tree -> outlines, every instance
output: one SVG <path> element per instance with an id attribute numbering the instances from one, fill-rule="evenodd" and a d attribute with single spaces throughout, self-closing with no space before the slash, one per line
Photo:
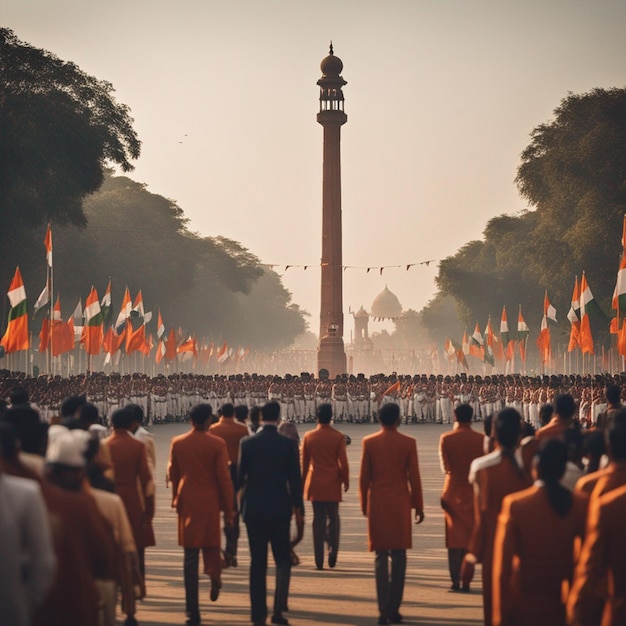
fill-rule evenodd
<path id="1" fill-rule="evenodd" d="M 0 203 L 0 249 L 5 251 L 7 242 L 19 240 L 23 233 L 50 220 L 58 224 L 71 224 L 82 227 L 87 223 L 82 200 L 101 186 L 107 164 L 118 164 L 124 172 L 132 169 L 131 160 L 139 157 L 140 143 L 134 130 L 128 107 L 115 101 L 112 84 L 89 76 L 72 63 L 63 61 L 52 54 L 21 41 L 8 29 L 0 27 L 0 125 L 2 132 L 0 139 Z"/>
<path id="2" fill-rule="evenodd" d="M 133 298 L 141 288 L 146 311 L 153 311 L 155 317 L 148 330 L 152 332 L 158 306 L 166 323 L 217 343 L 226 339 L 229 344 L 239 343 L 254 349 L 275 349 L 287 346 L 306 329 L 305 313 L 291 302 L 291 294 L 285 289 L 276 273 L 264 269 L 255 255 L 235 241 L 222 237 L 202 237 L 189 231 L 184 213 L 173 201 L 148 191 L 145 186 L 126 177 L 108 175 L 100 190 L 86 199 L 84 206 L 87 223 L 85 228 L 53 225 L 54 267 L 54 289 L 61 297 L 65 317 L 80 297 L 84 298 L 93 283 L 101 294 L 111 277 L 114 317 L 118 313 L 124 289 L 128 285 Z M 21 248 L 11 262 L 12 267 L 20 265 L 32 305 L 34 291 L 42 287 L 45 275 L 43 240 L 45 229 L 43 225 L 31 234 L 28 245 Z"/>
<path id="3" fill-rule="evenodd" d="M 501 215 L 489 221 L 484 231 L 484 240 L 469 242 L 455 254 L 441 262 L 437 279 L 440 295 L 452 296 L 456 301 L 461 318 L 468 326 L 477 321 L 482 325 L 489 314 L 496 320 L 504 304 L 512 312 L 521 304 L 528 318 L 535 310 L 537 319 L 541 318 L 543 291 L 549 290 L 551 301 L 560 312 L 561 331 L 565 333 L 568 323 L 565 316 L 569 306 L 575 276 L 585 270 L 596 299 L 605 311 L 609 311 L 621 250 L 622 223 L 626 212 L 626 89 L 595 90 L 581 95 L 568 95 L 556 110 L 554 119 L 533 129 L 529 146 L 524 150 L 516 181 L 521 194 L 536 209 L 516 215 Z M 598 322 L 597 330 L 608 332 L 606 318 Z M 425 317 L 424 322 L 430 329 L 432 320 Z"/>

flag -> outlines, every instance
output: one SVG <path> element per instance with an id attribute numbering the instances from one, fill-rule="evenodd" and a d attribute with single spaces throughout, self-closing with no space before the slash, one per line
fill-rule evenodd
<path id="1" fill-rule="evenodd" d="M 622 239 L 622 253 L 615 286 L 612 302 L 612 308 L 616 310 L 617 326 L 619 328 L 621 319 L 626 317 L 626 232 L 626 214 L 624 220 Z"/>
<path id="2" fill-rule="evenodd" d="M 176 358 L 177 352 L 177 342 L 176 333 L 172 327 L 165 343 L 165 348 L 166 348 L 164 356 L 165 360 L 172 360 Z"/>
<path id="3" fill-rule="evenodd" d="M 157 346 L 157 349 L 155 355 L 155 360 L 158 365 L 161 362 L 165 355 L 167 350 L 165 341 L 161 340 L 160 340 Z"/>
<path id="4" fill-rule="evenodd" d="M 544 366 L 550 362 L 551 350 L 551 342 L 550 333 L 548 325 L 548 317 L 545 313 L 542 318 L 540 333 L 536 341 L 540 356 L 541 362 Z"/>
<path id="5" fill-rule="evenodd" d="M 165 333 L 165 327 L 162 318 L 161 313 L 159 308 L 158 312 L 157 321 L 157 336 L 160 341 L 163 337 Z"/>
<path id="6" fill-rule="evenodd" d="M 484 343 L 479 326 L 477 322 L 473 333 L 470 338 L 469 347 L 469 354 L 484 361 L 484 349 L 483 345 Z"/>
<path id="7" fill-rule="evenodd" d="M 490 317 L 489 315 L 487 325 L 485 331 L 484 354 L 484 361 L 494 367 L 494 353 L 493 349 L 494 339 L 491 323 Z"/>
<path id="8" fill-rule="evenodd" d="M 187 339 L 180 344 L 176 350 L 177 354 L 183 354 L 184 357 L 186 353 L 192 353 L 195 359 L 198 355 L 198 350 L 195 338 L 190 335 Z"/>
<path id="9" fill-rule="evenodd" d="M 49 304 L 50 300 L 50 293 L 49 282 L 51 282 L 47 279 L 44 287 L 33 306 L 33 318 L 39 310 Z"/>
<path id="10" fill-rule="evenodd" d="M 135 328 L 137 323 L 146 324 L 151 320 L 152 316 L 152 312 L 145 312 L 143 301 L 142 292 L 143 291 L 139 290 L 132 307 L 130 314 L 131 319 L 135 320 Z"/>
<path id="11" fill-rule="evenodd" d="M 456 359 L 465 369 L 469 370 L 469 369 L 465 355 L 462 345 L 450 338 L 447 338 L 446 341 L 444 351 L 447 355 L 449 360 Z"/>
<path id="12" fill-rule="evenodd" d="M 462 348 L 464 356 L 466 356 L 470 354 L 469 347 L 469 342 L 467 334 L 467 330 L 465 327 L 462 342 Z"/>
<path id="13" fill-rule="evenodd" d="M 41 353 L 45 352 L 47 349 L 50 337 L 50 321 L 47 317 L 42 320 L 42 326 L 39 335 L 40 342 L 38 351 Z"/>
<path id="14" fill-rule="evenodd" d="M 73 324 L 75 341 L 81 341 L 82 344 L 83 320 L 84 318 L 81 300 L 80 297 L 72 315 L 72 322 Z"/>
<path id="15" fill-rule="evenodd" d="M 224 342 L 222 348 L 218 351 L 217 356 L 217 362 L 220 364 L 224 363 L 228 358 L 228 347 L 226 342 Z"/>
<path id="16" fill-rule="evenodd" d="M 513 359 L 515 347 L 515 340 L 511 338 L 508 325 L 508 320 L 505 306 L 503 306 L 500 327 L 500 335 L 503 357 L 506 361 L 510 361 Z"/>
<path id="17" fill-rule="evenodd" d="M 46 250 L 46 258 L 48 267 L 52 269 L 52 238 L 51 225 L 52 224 L 48 223 L 46 234 L 44 239 L 44 243 Z"/>
<path id="18" fill-rule="evenodd" d="M 103 323 L 108 324 L 110 320 L 112 311 L 111 286 L 111 280 L 110 278 L 107 287 L 105 293 L 101 300 L 100 304 L 103 318 Z"/>
<path id="19" fill-rule="evenodd" d="M 526 346 L 529 333 L 529 329 L 522 315 L 521 304 L 519 308 L 518 319 L 518 329 L 517 327 L 519 345 L 520 357 L 523 363 L 527 362 L 526 361 Z"/>
<path id="20" fill-rule="evenodd" d="M 550 304 L 548 297 L 547 290 L 545 290 L 544 299 L 544 314 L 548 319 L 553 321 L 557 324 L 556 311 L 555 307 Z"/>
<path id="21" fill-rule="evenodd" d="M 576 275 L 575 279 L 575 283 L 573 291 L 570 310 L 567 315 L 567 317 L 571 324 L 570 337 L 568 347 L 568 352 L 571 352 L 578 347 L 580 347 L 580 295 L 578 279 Z"/>
<path id="22" fill-rule="evenodd" d="M 620 355 L 626 358 L 626 319 L 623 320 L 622 326 L 618 334 L 617 348 Z"/>
<path id="23" fill-rule="evenodd" d="M 583 354 L 587 353 L 594 354 L 594 348 L 589 311 L 590 305 L 595 300 L 587 281 L 585 272 L 583 270 L 580 287 L 580 334 L 579 338 L 581 350 Z"/>
<path id="24" fill-rule="evenodd" d="M 119 336 L 115 331 L 111 325 L 107 331 L 103 339 L 103 345 L 102 343 L 103 351 L 108 355 L 113 356 L 120 348 L 126 337 L 126 325 L 123 329 Z"/>
<path id="25" fill-rule="evenodd" d="M 130 325 L 127 326 L 126 335 L 126 353 L 129 354 L 136 351 L 144 351 L 146 342 L 145 326 L 143 323 L 134 331 Z"/>
<path id="26" fill-rule="evenodd" d="M 56 357 L 64 353 L 68 352 L 74 348 L 74 326 L 71 318 L 66 322 L 62 321 L 61 312 L 60 298 L 58 294 L 53 308 L 52 325 L 50 335 L 50 343 L 52 350 L 52 355 Z"/>
<path id="27" fill-rule="evenodd" d="M 510 339 L 506 309 L 504 305 L 503 307 L 500 325 L 500 336 L 503 348 L 506 353 Z"/>
<path id="28" fill-rule="evenodd" d="M 90 293 L 86 299 L 85 310 L 85 325 L 83 329 L 85 352 L 90 355 L 95 355 L 99 354 L 104 337 L 103 328 L 103 320 L 98 295 L 96 289 L 92 286 Z"/>
<path id="29" fill-rule="evenodd" d="M 401 384 L 399 380 L 396 381 L 396 382 L 391 385 L 385 390 L 381 396 L 381 398 L 385 396 L 389 395 L 395 392 L 399 391 Z"/>
<path id="30" fill-rule="evenodd" d="M 18 266 L 10 285 L 7 295 L 9 299 L 11 307 L 8 314 L 8 324 L 4 335 L 0 341 L 0 346 L 4 347 L 6 354 L 23 350 L 28 350 L 30 345 L 29 340 L 28 319 L 27 302 L 25 288 L 19 268 Z"/>
<path id="31" fill-rule="evenodd" d="M 114 325 L 115 330 L 118 334 L 122 332 L 121 331 L 130 315 L 132 307 L 132 304 L 128 287 L 126 287 L 124 293 L 121 309 L 119 314 Z"/>

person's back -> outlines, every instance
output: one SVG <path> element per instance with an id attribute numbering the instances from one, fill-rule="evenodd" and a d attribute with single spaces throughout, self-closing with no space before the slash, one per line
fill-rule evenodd
<path id="1" fill-rule="evenodd" d="M 486 437 L 470 428 L 474 409 L 468 404 L 461 404 L 454 408 L 455 420 L 454 429 L 440 436 L 439 451 L 441 468 L 445 476 L 440 505 L 444 508 L 446 543 L 452 587 L 455 591 L 461 588 L 460 573 L 461 563 L 469 542 L 474 519 L 473 502 L 473 489 L 468 480 L 470 467 L 473 460 L 483 455 Z"/>
<path id="2" fill-rule="evenodd" d="M 492 586 L 491 579 L 493 552 L 493 544 L 498 516 L 504 496 L 529 487 L 532 481 L 515 455 L 515 451 L 521 432 L 521 416 L 515 409 L 505 408 L 496 415 L 493 426 L 498 447 L 492 452 L 473 461 L 470 470 L 469 482 L 474 484 L 474 510 L 475 518 L 472 533 L 462 568 L 462 582 L 467 585 L 472 580 L 475 562 L 482 562 L 483 586 L 483 604 L 485 624 L 491 626 L 492 622 L 491 610 Z"/>
<path id="3" fill-rule="evenodd" d="M 368 522 L 368 548 L 375 553 L 375 568 L 376 590 L 380 624 L 401 623 L 402 617 L 399 612 L 404 588 L 406 565 L 406 550 L 412 547 L 412 530 L 411 509 L 415 509 L 415 519 L 418 524 L 423 521 L 423 498 L 416 442 L 414 438 L 404 435 L 397 430 L 400 420 L 400 409 L 396 403 L 390 402 L 380 408 L 378 418 L 381 424 L 381 430 L 363 439 L 359 483 L 361 509 Z"/>
<path id="4" fill-rule="evenodd" d="M 626 547 L 626 534 L 624 530 L 624 519 L 626 519 L 626 485 L 601 496 L 590 504 L 587 533 L 576 569 L 571 591 L 567 604 L 568 616 L 571 624 L 598 624 L 602 618 L 602 626 L 623 626 L 626 622 Z M 606 588 L 598 587 L 598 581 L 607 580 L 611 582 Z"/>
<path id="5" fill-rule="evenodd" d="M 537 473 L 542 482 L 524 490 L 506 496 L 503 501 L 494 542 L 493 569 L 494 592 L 493 603 L 493 625 L 500 626 L 514 623 L 520 626 L 565 626 L 565 608 L 561 598 L 563 583 L 572 579 L 575 542 L 584 538 L 588 498 L 581 494 L 573 494 L 559 483 L 566 467 L 566 446 L 558 439 L 547 440 L 538 455 Z"/>
<path id="6" fill-rule="evenodd" d="M 323 404 L 318 407 L 317 414 L 318 425 L 315 429 L 306 433 L 302 443 L 302 470 L 304 486 L 304 497 L 312 502 L 314 516 L 313 521 L 313 539 L 316 568 L 323 569 L 324 542 L 328 542 L 328 567 L 335 567 L 339 543 L 340 522 L 339 517 L 339 503 L 342 499 L 342 485 L 347 492 L 349 485 L 349 468 L 346 451 L 346 440 L 344 435 L 331 426 L 332 408 L 331 404 Z"/>

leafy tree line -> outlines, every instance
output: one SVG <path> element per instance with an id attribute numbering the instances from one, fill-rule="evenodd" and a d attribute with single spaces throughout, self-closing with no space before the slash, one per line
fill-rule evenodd
<path id="1" fill-rule="evenodd" d="M 530 144 L 523 150 L 515 181 L 521 194 L 534 209 L 515 215 L 501 215 L 490 220 L 485 227 L 483 240 L 467 242 L 457 253 L 441 261 L 437 278 L 438 295 L 422 312 L 424 323 L 436 333 L 440 332 L 433 310 L 439 310 L 445 296 L 454 298 L 460 320 L 472 329 L 477 320 L 482 328 L 491 313 L 493 328 L 498 329 L 501 306 L 506 305 L 510 329 L 516 327 L 518 305 L 521 305 L 528 324 L 541 318 L 544 290 L 548 290 L 551 303 L 557 308 L 562 334 L 570 330 L 567 318 L 575 279 L 584 269 L 594 296 L 606 314 L 611 313 L 611 301 L 622 249 L 621 238 L 626 205 L 626 88 L 593 89 L 581 95 L 569 94 L 555 111 L 553 120 L 540 125 L 532 131 Z M 597 331 L 608 332 L 607 318 L 598 321 Z"/>
<path id="2" fill-rule="evenodd" d="M 148 192 L 144 186 L 124 176 L 114 177 L 107 168 L 116 164 L 125 172 L 133 170 L 132 161 L 140 156 L 140 145 L 128 107 L 115 101 L 113 85 L 85 74 L 77 66 L 19 40 L 12 31 L 0 27 L 0 289 L 7 289 L 16 265 L 20 266 L 31 305 L 45 282 L 45 255 L 42 243 L 47 221 L 53 224 L 54 291 L 61 294 L 64 318 L 69 316 L 80 296 L 84 299 L 93 283 L 101 296 L 111 276 L 114 309 L 120 306 L 123 290 L 127 284 L 133 296 L 141 288 L 146 309 L 160 307 L 165 321 L 201 336 L 249 345 L 253 348 L 270 349 L 289 345 L 306 327 L 304 312 L 291 302 L 291 296 L 275 273 L 264 270 L 255 256 L 237 242 L 221 237 L 202 237 L 189 231 L 183 210 L 170 200 Z M 3 295 L 0 320 L 5 323 L 8 303 Z"/>

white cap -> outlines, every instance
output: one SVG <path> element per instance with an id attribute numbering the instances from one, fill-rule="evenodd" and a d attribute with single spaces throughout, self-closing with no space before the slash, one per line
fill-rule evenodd
<path id="1" fill-rule="evenodd" d="M 90 436 L 87 432 L 80 430 L 66 430 L 66 433 L 60 432 L 49 441 L 46 453 L 46 462 L 52 464 L 58 464 L 78 468 L 86 466 L 86 460 L 84 455 Z"/>

